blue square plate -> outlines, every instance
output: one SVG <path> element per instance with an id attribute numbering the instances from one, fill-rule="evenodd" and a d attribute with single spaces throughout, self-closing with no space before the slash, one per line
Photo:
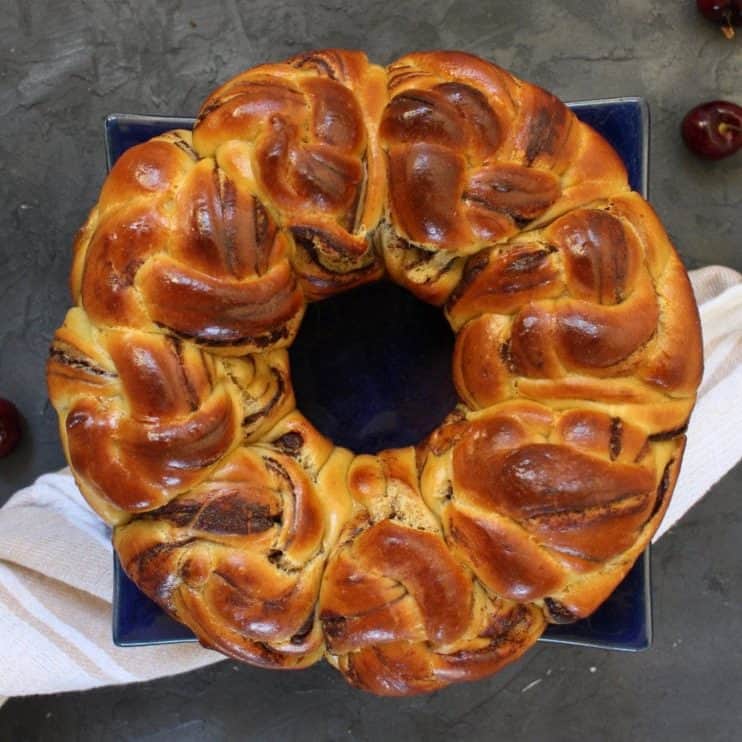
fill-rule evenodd
<path id="1" fill-rule="evenodd" d="M 298 406 L 317 427 L 337 443 L 360 452 L 410 444 L 420 439 L 436 426 L 457 400 L 451 382 L 450 362 L 454 339 L 440 311 L 423 304 L 389 282 L 380 282 L 310 306 L 290 353 Z M 632 651 L 648 648 L 652 637 L 649 555 L 647 550 L 605 604 L 590 618 L 568 625 L 550 626 L 540 641 Z M 591 125 L 612 144 L 626 163 L 632 188 L 647 196 L 647 179 L 649 118 L 647 105 L 641 98 L 621 98 L 570 103 L 579 118 Z M 168 617 L 131 582 L 115 557 L 114 566 L 113 640 L 119 647 L 196 641 L 190 630 Z M 192 128 L 192 118 L 112 114 L 105 119 L 106 160 L 109 168 L 126 149 L 172 128 Z M 353 368 L 353 390 L 346 374 Z M 384 353 L 376 350 L 383 341 Z"/>

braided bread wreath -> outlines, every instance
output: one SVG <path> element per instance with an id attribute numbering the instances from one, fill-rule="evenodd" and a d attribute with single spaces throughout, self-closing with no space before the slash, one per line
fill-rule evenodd
<path id="1" fill-rule="evenodd" d="M 128 150 L 116 163 L 76 240 L 71 285 L 75 304 L 55 336 L 48 364 L 49 395 L 59 413 L 62 441 L 81 490 L 102 519 L 115 527 L 113 539 L 125 571 L 144 592 L 209 646 L 239 660 L 270 668 L 305 668 L 324 656 L 354 685 L 380 695 L 408 695 L 490 675 L 525 652 L 549 623 L 588 616 L 607 598 L 648 543 L 662 518 L 677 476 L 702 365 L 698 316 L 685 270 L 650 206 L 628 187 L 625 168 L 612 148 L 552 95 L 479 58 L 456 52 L 413 53 L 383 69 L 358 52 L 326 50 L 256 67 L 225 83 L 206 100 L 192 131 L 173 131 Z M 418 445 L 361 456 L 332 444 L 295 407 L 287 354 L 307 304 L 384 276 L 442 309 L 456 334 L 454 380 L 461 402 L 429 437 Z"/>

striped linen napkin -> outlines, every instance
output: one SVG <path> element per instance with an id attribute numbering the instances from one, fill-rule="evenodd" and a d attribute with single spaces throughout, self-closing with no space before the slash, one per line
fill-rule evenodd
<path id="1" fill-rule="evenodd" d="M 0 706 L 3 696 L 51 693 L 146 680 L 185 672 L 223 659 L 222 655 L 193 644 L 168 645 L 124 649 L 113 646 L 111 636 L 112 557 L 109 531 L 86 504 L 75 485 L 69 469 L 42 476 L 30 486 L 15 494 L 0 511 L 0 651 L 5 669 L 0 675 Z M 699 306 L 704 334 L 705 374 L 688 433 L 689 442 L 679 480 L 667 514 L 654 540 L 663 534 L 742 457 L 742 403 L 742 275 L 728 268 L 713 266 L 690 273 Z"/>

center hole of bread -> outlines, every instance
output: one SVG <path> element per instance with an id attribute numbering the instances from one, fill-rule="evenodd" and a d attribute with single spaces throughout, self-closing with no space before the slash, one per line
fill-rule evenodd
<path id="1" fill-rule="evenodd" d="M 357 453 L 375 453 L 383 449 L 416 444 L 433 430 L 458 401 L 451 377 L 451 366 L 454 336 L 441 310 L 418 300 L 405 290 L 388 281 L 381 281 L 308 305 L 299 333 L 290 350 L 292 377 L 298 407 L 320 431 L 338 445 L 346 447 Z"/>

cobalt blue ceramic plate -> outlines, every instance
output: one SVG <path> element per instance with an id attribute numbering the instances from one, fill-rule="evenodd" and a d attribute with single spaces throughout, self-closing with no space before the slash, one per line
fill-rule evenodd
<path id="1" fill-rule="evenodd" d="M 451 380 L 451 359 L 454 337 L 440 311 L 422 303 L 392 283 L 379 282 L 309 306 L 299 334 L 290 351 L 293 379 L 299 408 L 326 436 L 358 453 L 412 444 L 428 434 L 454 405 L 457 398 Z M 549 627 L 542 641 L 633 651 L 647 648 L 651 642 L 651 601 L 648 551 L 644 553 L 615 592 L 593 616 L 577 623 Z M 632 187 L 647 196 L 648 114 L 646 103 L 637 97 L 570 103 L 578 117 L 594 127 L 615 147 L 627 166 Z M 115 587 L 113 609 L 113 640 L 120 647 L 196 640 L 187 628 L 168 617 L 130 581 L 115 558 Z M 172 128 L 190 128 L 194 119 L 116 114 L 105 119 L 107 166 L 111 166 L 126 149 Z"/>

